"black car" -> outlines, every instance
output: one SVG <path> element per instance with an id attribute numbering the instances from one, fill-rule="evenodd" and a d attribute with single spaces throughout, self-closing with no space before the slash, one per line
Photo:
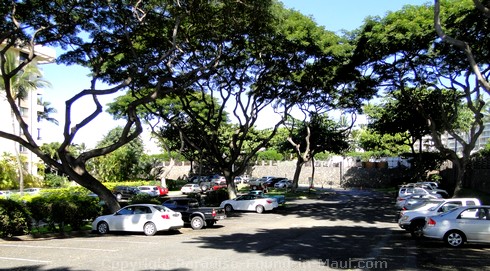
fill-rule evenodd
<path id="1" fill-rule="evenodd" d="M 269 179 L 270 180 L 264 182 L 265 186 L 269 187 L 274 188 L 274 185 L 278 182 L 282 180 L 287 180 L 287 178 L 273 178 Z"/>
<path id="2" fill-rule="evenodd" d="M 116 186 L 113 190 L 112 192 L 116 197 L 118 201 L 123 200 L 127 200 L 140 192 L 138 188 L 137 187 L 125 186 Z"/>
<path id="3" fill-rule="evenodd" d="M 162 205 L 174 211 L 181 213 L 183 221 L 189 224 L 194 230 L 198 230 L 207 227 L 211 227 L 220 220 L 225 219 L 226 215 L 223 208 L 215 207 L 200 207 L 198 200 L 194 198 L 173 198 L 164 202 Z"/>

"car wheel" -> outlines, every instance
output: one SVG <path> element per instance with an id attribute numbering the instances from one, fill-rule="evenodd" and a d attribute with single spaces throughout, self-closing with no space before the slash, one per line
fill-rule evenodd
<path id="1" fill-rule="evenodd" d="M 152 236 L 156 234 L 157 230 L 155 224 L 151 222 L 147 222 L 144 226 L 143 231 L 144 229 L 144 234 L 148 236 Z"/>
<path id="2" fill-rule="evenodd" d="M 190 223 L 193 230 L 199 230 L 203 228 L 204 226 L 204 221 L 202 217 L 198 216 L 194 216 L 191 220 Z"/>
<path id="3" fill-rule="evenodd" d="M 97 232 L 101 234 L 105 234 L 109 232 L 109 227 L 107 223 L 103 221 L 97 224 Z"/>
<path id="4" fill-rule="evenodd" d="M 233 210 L 233 209 L 232 205 L 228 204 L 224 206 L 225 212 L 232 212 Z"/>
<path id="5" fill-rule="evenodd" d="M 202 185 L 201 187 L 201 191 L 207 191 L 208 189 L 207 185 Z"/>
<path id="6" fill-rule="evenodd" d="M 116 193 L 116 197 L 117 201 L 121 201 L 122 199 L 122 194 L 118 193 L 117 195 Z"/>
<path id="7" fill-rule="evenodd" d="M 261 205 L 257 205 L 256 208 L 256 212 L 260 214 L 261 213 L 263 213 L 265 209 L 264 206 Z"/>
<path id="8" fill-rule="evenodd" d="M 412 237 L 412 238 L 417 239 L 421 239 L 423 236 L 423 230 L 425 223 L 417 222 L 411 226 L 410 229 L 410 233 Z"/>
<path id="9" fill-rule="evenodd" d="M 444 239 L 445 243 L 451 247 L 459 247 L 463 245 L 465 241 L 466 237 L 465 236 L 462 232 L 458 231 L 449 231 L 444 237 Z"/>

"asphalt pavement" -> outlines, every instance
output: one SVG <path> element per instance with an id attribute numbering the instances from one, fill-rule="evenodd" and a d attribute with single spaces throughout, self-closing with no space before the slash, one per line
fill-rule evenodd
<path id="1" fill-rule="evenodd" d="M 486 270 L 490 264 L 490 246 L 478 245 L 467 245 L 460 249 L 446 248 L 442 242 L 428 240 L 414 241 L 405 230 L 399 229 L 395 221 L 394 199 L 393 195 L 364 190 L 325 189 L 310 199 L 289 200 L 287 205 L 273 212 L 258 214 L 251 212 L 231 213 L 229 217 L 211 228 L 196 230 L 186 227 L 177 232 L 163 232 L 153 236 L 138 234 L 116 233 L 103 236 L 87 232 L 65 236 L 44 236 L 40 238 L 25 236 L 0 241 L 0 270 L 176 270 L 238 270 L 250 271 L 263 270 L 375 270 Z"/>

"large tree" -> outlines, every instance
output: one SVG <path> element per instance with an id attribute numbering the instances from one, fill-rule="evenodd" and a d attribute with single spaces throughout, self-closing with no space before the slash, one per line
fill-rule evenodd
<path id="1" fill-rule="evenodd" d="M 63 121 L 63 140 L 57 151 L 59 160 L 55 160 L 41 150 L 34 137 L 30 134 L 11 93 L 12 85 L 7 82 L 5 87 L 9 104 L 23 132 L 23 137 L 1 130 L 0 136 L 21 144 L 40 157 L 45 163 L 58 169 L 83 186 L 98 194 L 113 212 L 119 208 L 118 202 L 108 189 L 87 170 L 86 165 L 88 160 L 108 154 L 138 137 L 142 131 L 141 122 L 135 110 L 138 106 L 169 94 L 182 94 L 198 81 L 206 80 L 232 62 L 227 61 L 234 52 L 235 41 L 246 42 L 256 36 L 266 36 L 271 19 L 271 1 L 261 0 L 227 1 L 175 1 L 171 0 L 143 1 L 118 0 L 114 1 L 85 0 L 75 1 L 35 1 L 2 1 L 0 7 L 5 22 L 0 25 L 1 59 L 5 60 L 6 53 L 16 47 L 27 52 L 27 58 L 11 71 L 7 71 L 2 60 L 1 74 L 3 81 L 8 82 L 37 57 L 35 48 L 40 45 L 51 46 L 60 46 L 67 51 L 57 59 L 61 62 L 88 67 L 91 72 L 86 87 L 66 102 L 65 117 Z M 137 93 L 143 89 L 151 91 L 137 97 L 125 110 L 127 121 L 119 138 L 111 144 L 76 154 L 70 151 L 70 146 L 80 130 L 103 112 L 103 106 L 99 101 L 99 97 L 127 90 Z M 92 98 L 93 107 L 86 105 L 87 111 L 76 124 L 71 116 L 71 108 L 84 97 Z"/>
<path id="2" fill-rule="evenodd" d="M 284 142 L 284 148 L 292 150 L 296 157 L 296 167 L 293 179 L 292 188 L 294 192 L 298 186 L 298 182 L 303 165 L 311 160 L 312 164 L 312 180 L 314 177 L 314 158 L 317 153 L 328 152 L 339 154 L 347 150 L 349 146 L 347 140 L 351 126 L 344 127 L 332 120 L 325 114 L 319 114 L 316 112 L 309 112 L 309 121 L 301 121 L 294 119 L 290 119 L 286 122 L 286 126 L 289 130 L 289 135 L 286 142 Z"/>
<path id="3" fill-rule="evenodd" d="M 435 146 L 442 155 L 451 159 L 455 167 L 457 178 L 455 186 L 455 195 L 461 189 L 465 168 L 479 135 L 483 132 L 482 110 L 484 106 L 480 85 L 475 85 L 476 79 L 469 65 L 460 56 L 459 50 L 437 38 L 433 23 L 433 10 L 430 4 L 418 6 L 406 6 L 400 11 L 388 13 L 384 18 L 369 18 L 359 33 L 355 58 L 359 63 L 359 68 L 364 70 L 377 80 L 380 91 L 391 92 L 400 91 L 403 97 L 410 97 L 410 93 L 418 89 L 425 89 L 431 92 L 433 105 L 429 106 L 419 100 L 412 99 L 409 105 L 413 111 L 421 116 L 421 121 L 427 127 Z M 443 24 L 457 37 L 465 38 L 470 37 L 484 37 L 488 35 L 486 24 L 487 22 L 470 1 L 459 1 L 449 0 L 444 2 L 445 14 Z M 466 138 L 461 135 L 460 127 L 453 125 L 460 111 L 461 102 L 472 112 L 472 116 Z M 443 130 L 451 136 L 462 146 L 462 156 L 458 156 L 456 152 L 444 145 L 441 136 Z M 488 46 L 484 38 L 474 38 L 475 52 L 484 59 L 488 59 Z M 451 100 L 444 99 L 446 92 L 452 92 Z M 437 105 L 443 101 L 444 106 Z M 483 71 L 488 74 L 488 68 Z"/>
<path id="4" fill-rule="evenodd" d="M 337 108 L 340 101 L 352 107 L 361 103 L 358 100 L 371 94 L 366 87 L 357 92 L 356 85 L 351 84 L 360 74 L 347 64 L 352 48 L 347 41 L 315 24 L 311 19 L 295 11 L 284 9 L 282 5 L 276 3 L 272 8 L 272 13 L 267 26 L 259 33 L 243 35 L 236 33 L 230 34 L 223 47 L 222 65 L 216 67 L 215 73 L 180 90 L 176 103 L 167 105 L 181 110 L 168 115 L 171 110 L 163 108 L 161 103 L 145 109 L 154 108 L 152 114 L 158 119 L 164 119 L 161 123 L 174 127 L 170 130 L 178 131 L 179 137 L 190 148 L 205 156 L 200 160 L 224 175 L 227 181 L 229 196 L 233 198 L 237 194 L 233 178 L 242 173 L 259 150 L 267 146 L 293 107 L 305 104 L 314 104 L 319 107 Z M 270 133 L 260 133 L 256 128 L 259 119 L 267 119 L 271 128 Z M 279 115 L 276 119 L 267 114 L 266 108 L 271 108 Z M 134 97 L 139 94 L 131 92 Z"/>

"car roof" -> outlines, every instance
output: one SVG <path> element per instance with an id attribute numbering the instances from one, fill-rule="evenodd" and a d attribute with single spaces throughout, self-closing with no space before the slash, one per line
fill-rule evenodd
<path id="1" fill-rule="evenodd" d="M 128 205 L 122 208 L 131 207 L 139 206 L 150 207 L 156 206 L 160 207 L 160 205 L 152 204 L 145 204 L 141 203 L 143 204 L 134 204 Z"/>

